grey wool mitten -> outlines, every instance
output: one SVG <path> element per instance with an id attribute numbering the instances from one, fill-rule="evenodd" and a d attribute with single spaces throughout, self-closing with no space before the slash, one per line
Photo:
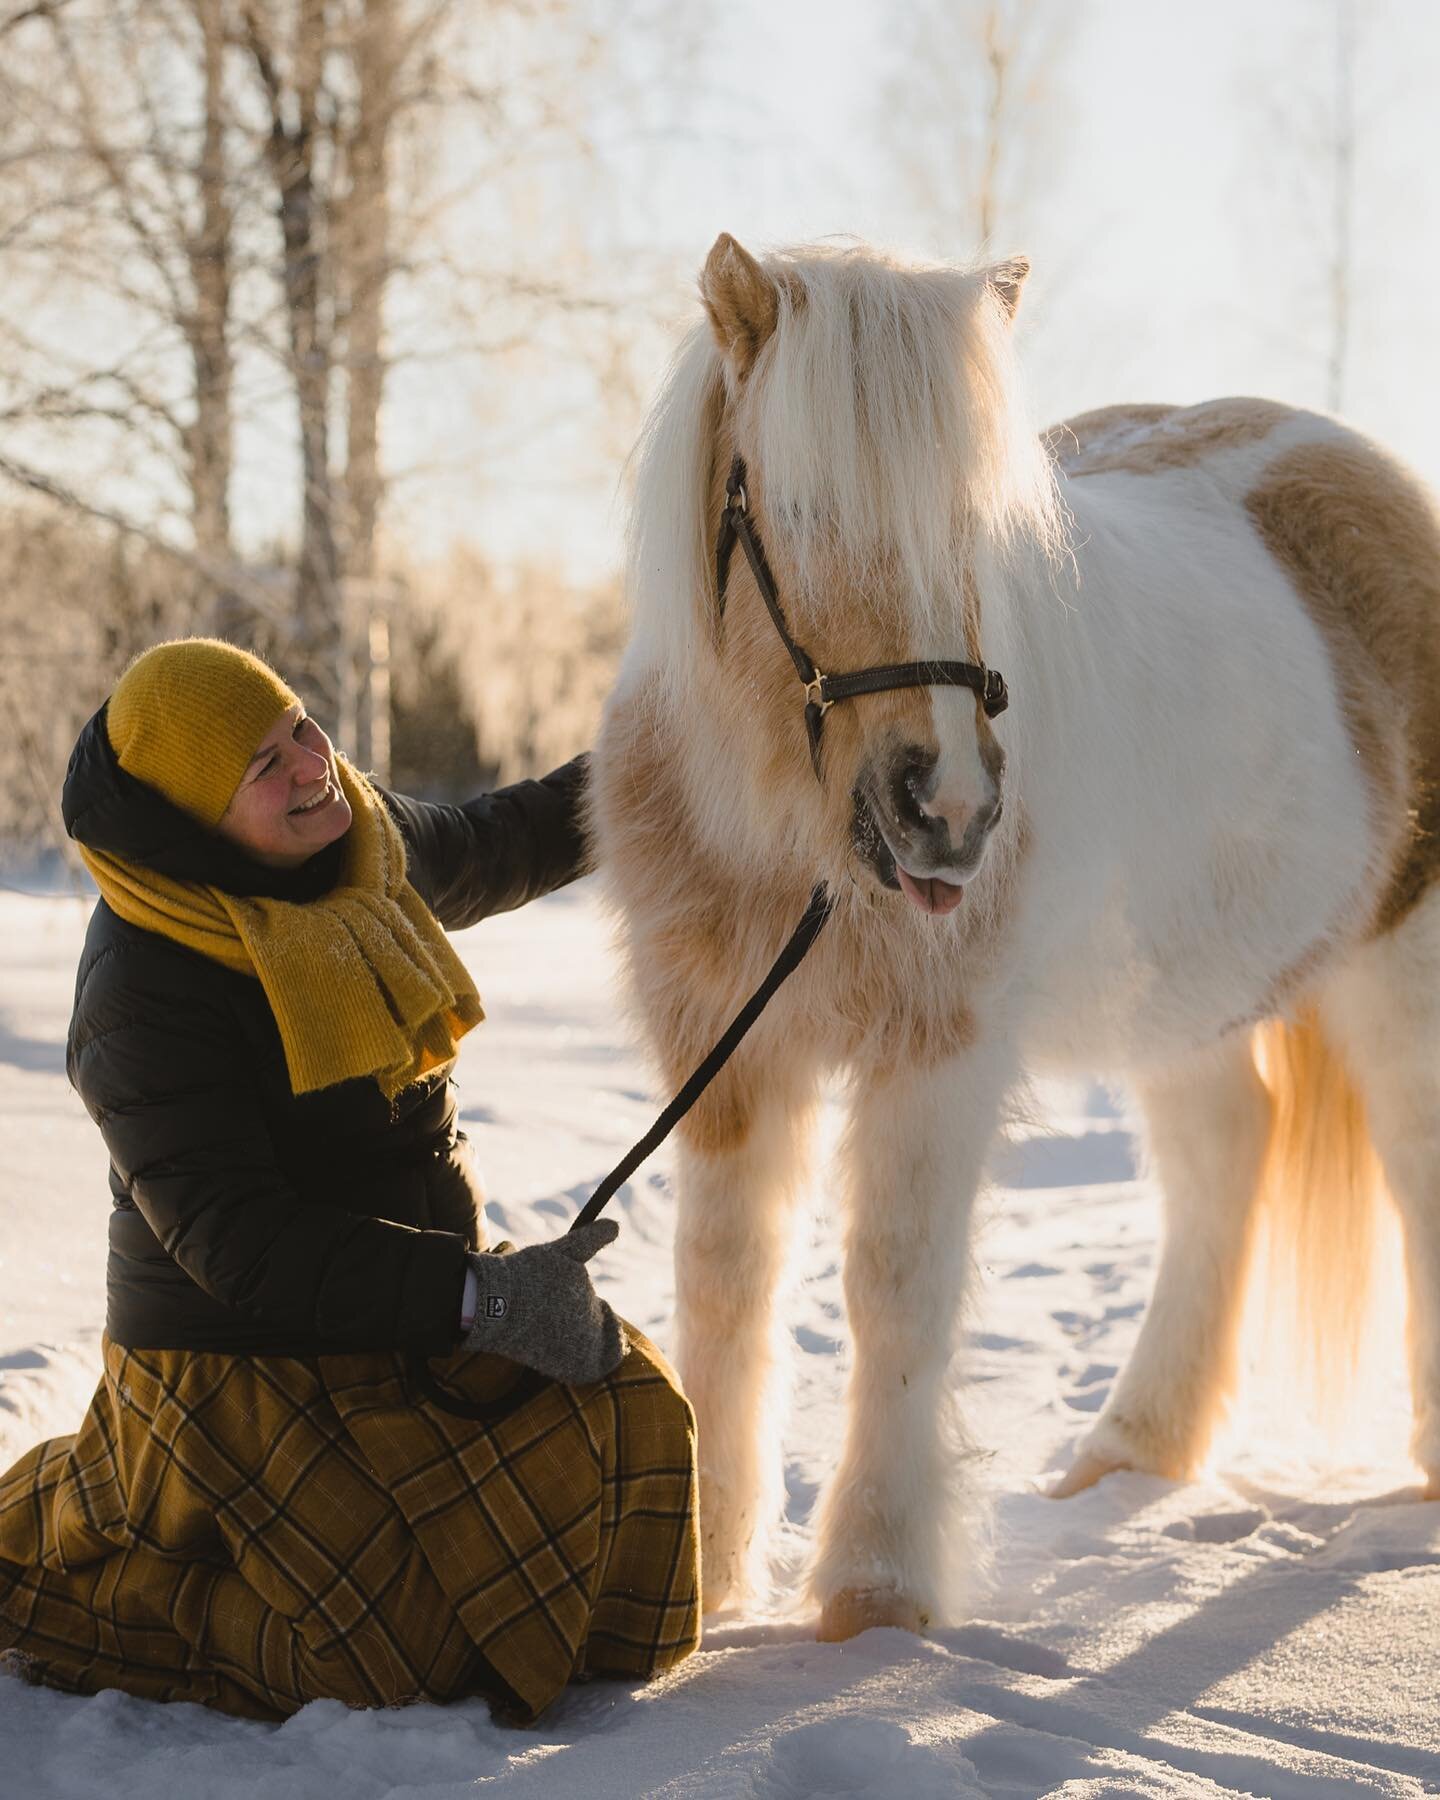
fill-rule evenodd
<path id="1" fill-rule="evenodd" d="M 618 1236 L 619 1226 L 614 1220 L 599 1220 L 571 1231 L 559 1239 L 506 1254 L 473 1254 L 468 1258 L 478 1281 L 478 1303 L 474 1322 L 461 1348 L 495 1353 L 570 1386 L 594 1382 L 613 1372 L 623 1358 L 626 1347 L 621 1324 L 611 1307 L 596 1295 L 584 1263 Z"/>

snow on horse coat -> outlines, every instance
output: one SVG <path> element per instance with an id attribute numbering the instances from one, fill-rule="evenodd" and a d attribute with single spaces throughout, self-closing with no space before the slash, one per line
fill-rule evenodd
<path id="1" fill-rule="evenodd" d="M 774 1361 L 773 1309 L 818 1082 L 843 1071 L 851 1112 L 843 1149 L 845 1288 L 853 1346 L 845 1445 L 821 1509 L 813 1582 L 825 1636 L 955 1615 L 971 1553 L 963 1523 L 970 1491 L 950 1369 L 968 1279 L 975 1194 L 1005 1100 L 1027 1069 L 1106 1070 L 1133 1083 L 1167 1206 L 1164 1257 L 1140 1340 L 1062 1491 L 1122 1466 L 1184 1476 L 1202 1457 L 1233 1385 L 1244 1278 L 1264 1206 L 1292 1235 L 1309 1207 L 1308 1276 L 1316 1338 L 1345 1354 L 1377 1150 L 1410 1248 L 1416 1458 L 1440 1492 L 1440 904 L 1440 536 L 1432 503 L 1406 470 L 1337 421 L 1255 400 L 1105 409 L 1037 439 L 1018 404 L 1009 330 L 1028 266 L 905 267 L 864 249 L 807 249 L 758 261 L 722 235 L 700 278 L 706 316 L 686 338 L 642 440 L 631 539 L 632 638 L 594 756 L 592 821 L 640 1011 L 671 1082 L 685 1076 L 756 981 L 822 878 L 836 906 L 818 946 L 684 1125 L 676 1247 L 680 1366 L 699 1416 L 706 1607 L 722 1605 L 752 1573 L 778 1470 L 761 1439 Z M 866 695 L 831 707 L 812 772 L 801 682 L 742 558 L 720 593 L 714 555 L 735 457 L 792 632 L 824 672 L 959 657 L 1003 674 L 1011 706 L 992 722 L 974 692 L 940 686 Z"/>

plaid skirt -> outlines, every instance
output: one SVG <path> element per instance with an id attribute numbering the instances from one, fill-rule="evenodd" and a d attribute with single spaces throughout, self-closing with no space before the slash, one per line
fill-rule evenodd
<path id="1" fill-rule="evenodd" d="M 49 1685 L 86 1695 L 111 1686 L 152 1700 L 200 1702 L 242 1716 L 276 1720 L 323 1696 L 364 1708 L 485 1695 L 515 1717 L 532 1719 L 578 1674 L 644 1678 L 680 1662 L 699 1641 L 693 1416 L 665 1359 L 632 1327 L 629 1354 L 610 1379 L 577 1389 L 549 1383 L 503 1412 L 515 1367 L 481 1355 L 431 1360 L 427 1372 L 463 1404 L 497 1403 L 491 1422 L 458 1417 L 421 1395 L 400 1356 L 388 1352 L 272 1359 L 104 1345 L 105 1375 L 78 1433 L 38 1445 L 0 1480 L 0 1650 L 18 1649 L 25 1672 Z"/>

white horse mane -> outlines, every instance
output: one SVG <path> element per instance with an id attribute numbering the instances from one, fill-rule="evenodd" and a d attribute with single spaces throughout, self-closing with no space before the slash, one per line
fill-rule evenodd
<path id="1" fill-rule="evenodd" d="M 773 253 L 762 264 L 779 288 L 778 324 L 737 399 L 740 424 L 763 478 L 771 518 L 783 525 L 790 551 L 806 573 L 839 551 L 857 582 L 900 589 L 917 626 L 953 633 L 967 568 L 992 577 L 1020 552 L 1053 556 L 1063 544 L 1063 516 L 1049 459 L 1020 402 L 1009 320 L 983 269 L 903 264 L 867 250 L 813 246 Z M 707 588 L 715 521 L 707 517 L 713 429 L 728 368 L 703 319 L 684 338 L 639 441 L 628 559 L 636 654 L 679 671 L 693 667 L 694 632 Z M 824 597 L 808 579 L 786 602 L 801 617 Z"/>

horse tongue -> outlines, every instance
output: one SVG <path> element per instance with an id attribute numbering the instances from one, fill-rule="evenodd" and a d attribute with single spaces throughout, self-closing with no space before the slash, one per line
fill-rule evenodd
<path id="1" fill-rule="evenodd" d="M 947 914 L 955 909 L 963 897 L 963 885 L 948 882 L 939 877 L 917 878 L 911 876 L 897 864 L 896 872 L 903 894 L 922 912 L 934 916 Z"/>

